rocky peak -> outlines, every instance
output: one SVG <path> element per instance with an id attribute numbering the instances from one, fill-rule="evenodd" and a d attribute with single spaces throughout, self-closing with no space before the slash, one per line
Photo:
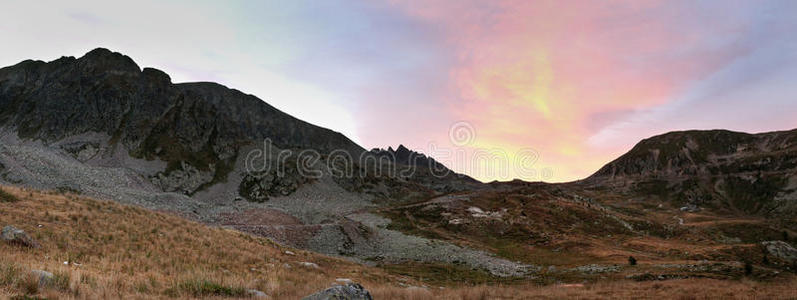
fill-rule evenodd
<path id="1" fill-rule="evenodd" d="M 92 50 L 79 59 L 78 60 L 80 64 L 88 70 L 95 72 L 105 72 L 109 71 L 137 73 L 141 72 L 141 70 L 137 64 L 129 57 L 120 53 L 111 51 L 104 48 L 97 48 Z"/>
<path id="2" fill-rule="evenodd" d="M 162 71 L 154 68 L 145 67 L 142 72 L 143 76 L 154 83 L 165 85 L 172 84 L 171 79 L 169 75 Z"/>

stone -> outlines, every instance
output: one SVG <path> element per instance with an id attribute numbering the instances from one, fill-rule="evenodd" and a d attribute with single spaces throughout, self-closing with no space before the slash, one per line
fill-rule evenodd
<path id="1" fill-rule="evenodd" d="M 789 263 L 793 263 L 797 262 L 797 250 L 789 244 L 785 242 L 781 241 L 767 241 L 760 243 L 765 249 L 768 254 L 774 257 Z"/>
<path id="2" fill-rule="evenodd" d="M 32 270 L 31 273 L 34 277 L 38 278 L 38 283 L 39 287 L 44 287 L 50 285 L 54 277 L 55 276 L 51 273 L 46 271 L 40 270 Z"/>
<path id="3" fill-rule="evenodd" d="M 304 267 L 315 269 L 320 269 L 320 268 L 317 264 L 310 262 L 300 262 L 299 264 Z"/>
<path id="4" fill-rule="evenodd" d="M 10 226 L 5 226 L 2 230 L 2 240 L 6 242 L 11 244 L 15 244 L 31 248 L 39 248 L 41 247 L 39 243 L 22 230 L 21 230 L 9 225 Z"/>
<path id="5" fill-rule="evenodd" d="M 373 299 L 369 292 L 362 286 L 356 283 L 348 283 L 350 284 L 335 286 L 320 292 L 308 296 L 302 299 L 304 300 L 373 300 Z"/>
<path id="6" fill-rule="evenodd" d="M 248 295 L 253 298 L 270 298 L 267 294 L 261 291 L 253 289 L 248 289 L 247 292 Z"/>
<path id="7" fill-rule="evenodd" d="M 351 279 L 347 278 L 338 278 L 337 277 L 336 282 L 343 284 L 349 284 L 354 282 Z"/>

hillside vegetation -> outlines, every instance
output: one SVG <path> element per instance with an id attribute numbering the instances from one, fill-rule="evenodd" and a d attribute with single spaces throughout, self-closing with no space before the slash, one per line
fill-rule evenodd
<path id="1" fill-rule="evenodd" d="M 249 288 L 263 291 L 274 299 L 297 299 L 330 286 L 339 278 L 348 278 L 361 283 L 378 299 L 494 299 L 583 297 L 657 297 L 679 295 L 689 298 L 705 298 L 718 295 L 741 297 L 784 298 L 795 297 L 794 288 L 797 283 L 791 276 L 765 283 L 747 279 L 737 280 L 696 279 L 655 282 L 616 281 L 581 284 L 556 284 L 544 286 L 526 281 L 507 285 L 465 285 L 439 279 L 436 286 L 426 286 L 412 278 L 387 273 L 381 269 L 362 266 L 346 261 L 297 250 L 283 248 L 269 240 L 226 229 L 209 227 L 168 214 L 67 194 L 34 191 L 11 187 L 3 187 L 4 193 L 18 200 L 0 203 L 0 226 L 11 225 L 24 230 L 43 245 L 39 250 L 4 243 L 0 245 L 0 297 L 38 297 L 50 299 L 167 298 L 249 298 Z M 51 284 L 40 288 L 30 270 L 43 270 L 55 274 Z M 317 264 L 318 268 L 301 266 L 303 261 Z"/>

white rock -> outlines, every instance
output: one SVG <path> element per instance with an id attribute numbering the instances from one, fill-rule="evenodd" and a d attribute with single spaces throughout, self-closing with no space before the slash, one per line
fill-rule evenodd
<path id="1" fill-rule="evenodd" d="M 344 284 L 352 283 L 354 282 L 350 279 L 346 278 L 338 278 L 334 281 Z"/>
<path id="2" fill-rule="evenodd" d="M 316 264 L 311 262 L 300 262 L 299 264 L 305 267 L 310 268 L 317 269 L 321 268 Z"/>
<path id="3" fill-rule="evenodd" d="M 267 294 L 261 291 L 253 289 L 250 289 L 246 291 L 248 295 L 254 298 L 270 298 Z"/>

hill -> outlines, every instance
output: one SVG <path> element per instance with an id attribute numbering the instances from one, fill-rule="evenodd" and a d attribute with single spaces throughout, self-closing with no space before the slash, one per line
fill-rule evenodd
<path id="1" fill-rule="evenodd" d="M 721 130 L 673 132 L 643 140 L 630 151 L 602 168 L 583 182 L 611 187 L 621 192 L 631 193 L 643 197 L 656 197 L 672 201 L 678 205 L 725 210 L 732 213 L 753 214 L 790 218 L 797 214 L 797 130 L 756 134 L 750 134 Z"/>

